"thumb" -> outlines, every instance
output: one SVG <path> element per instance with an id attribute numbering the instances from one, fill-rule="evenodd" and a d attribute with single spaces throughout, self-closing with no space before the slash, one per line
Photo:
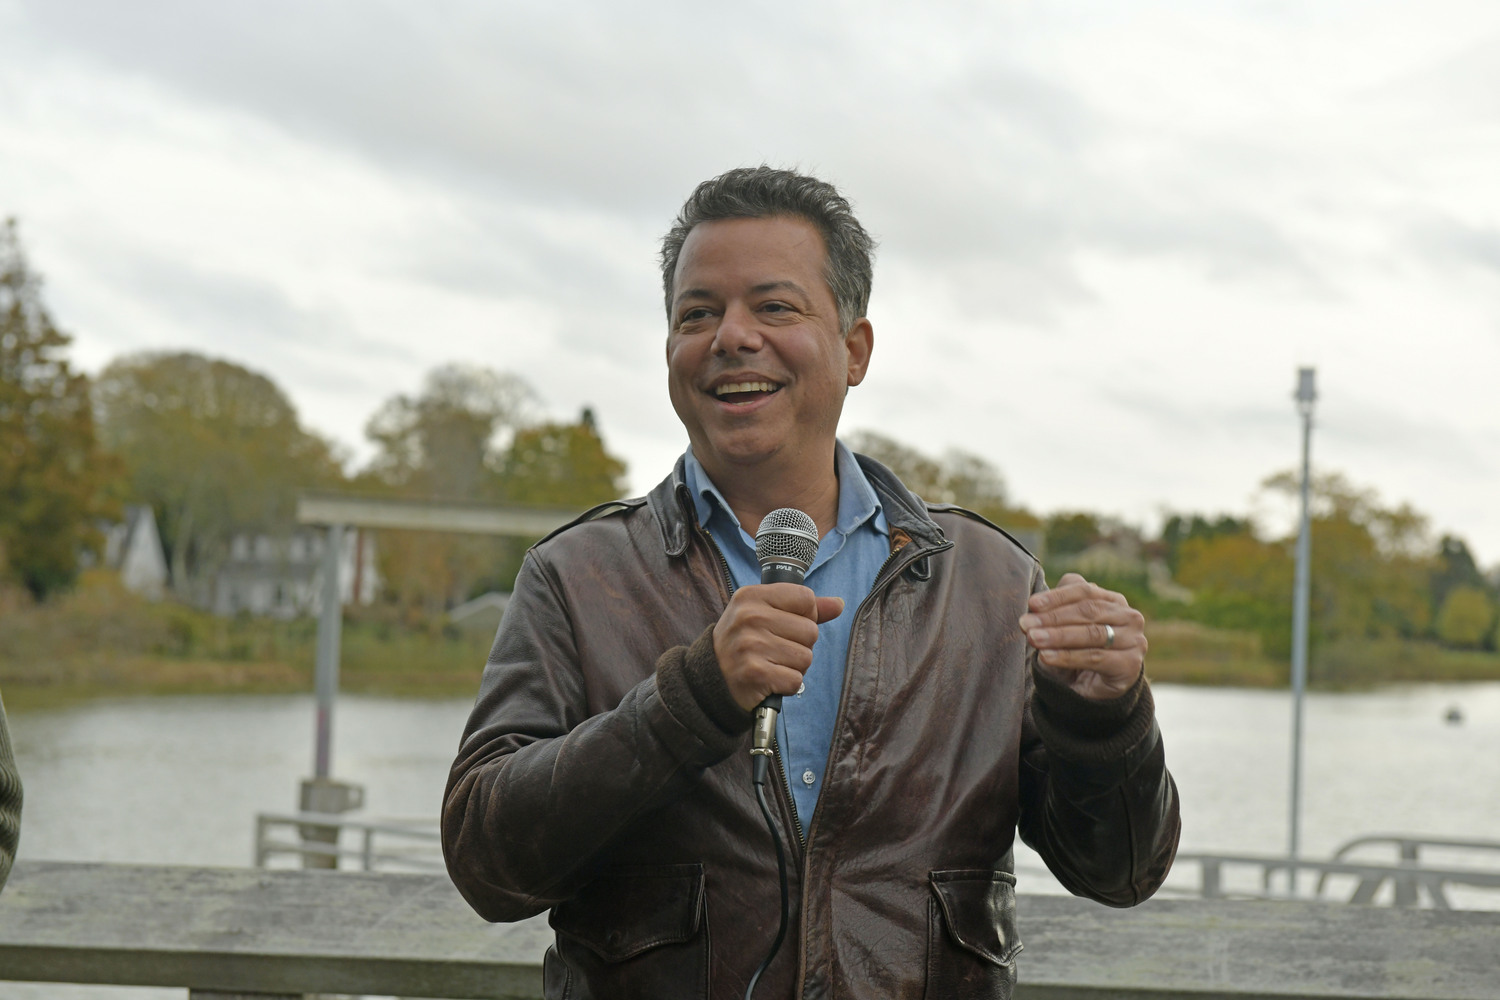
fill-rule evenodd
<path id="1" fill-rule="evenodd" d="M 817 597 L 817 623 L 821 624 L 838 617 L 843 612 L 845 605 L 844 599 L 837 597 Z"/>

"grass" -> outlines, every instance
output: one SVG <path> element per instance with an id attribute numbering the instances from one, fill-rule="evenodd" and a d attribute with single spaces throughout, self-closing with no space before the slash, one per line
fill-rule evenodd
<path id="1" fill-rule="evenodd" d="M 72 592 L 44 604 L 32 604 L 12 592 L 0 594 L 0 685 L 7 707 L 16 710 L 54 706 L 86 698 L 149 694 L 302 693 L 313 690 L 317 624 L 312 618 L 281 621 L 245 617 L 222 618 L 170 601 L 151 603 L 122 589 L 109 574 L 89 573 Z M 473 696 L 493 636 L 465 632 L 439 624 L 410 626 L 373 616 L 345 616 L 340 659 L 340 688 L 346 691 L 408 697 Z"/>
<path id="2" fill-rule="evenodd" d="M 1262 652 L 1260 637 L 1252 632 L 1217 629 L 1194 622 L 1170 621 L 1148 623 L 1147 634 L 1150 645 L 1147 658 L 1147 674 L 1154 681 L 1197 685 L 1271 688 L 1287 685 L 1288 664 L 1265 657 Z"/>
<path id="3" fill-rule="evenodd" d="M 1475 650 L 1448 649 L 1431 642 L 1390 638 L 1337 640 L 1311 649 L 1308 686 L 1326 690 L 1361 689 L 1387 683 L 1488 681 L 1500 680 L 1500 653 Z M 1257 633 L 1213 628 L 1196 623 L 1170 620 L 1148 624 L 1149 651 L 1147 669 L 1152 680 L 1185 684 L 1281 688 L 1289 685 L 1290 665 L 1288 659 L 1265 656 Z"/>

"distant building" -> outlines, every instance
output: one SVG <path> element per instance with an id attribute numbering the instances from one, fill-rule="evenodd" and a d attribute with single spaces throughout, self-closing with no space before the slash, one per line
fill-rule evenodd
<path id="1" fill-rule="evenodd" d="M 255 616 L 286 618 L 319 614 L 322 605 L 324 553 L 327 535 L 326 530 L 300 527 L 288 535 L 245 534 L 232 537 L 228 558 L 213 579 L 209 605 L 215 613 L 227 616 L 245 613 Z M 376 599 L 380 584 L 375 561 L 375 545 L 372 533 L 354 529 L 345 531 L 338 563 L 341 603 L 367 605 Z"/>
<path id="2" fill-rule="evenodd" d="M 160 600 L 165 592 L 169 576 L 168 567 L 152 507 L 144 505 L 126 506 L 124 521 L 103 526 L 105 541 L 103 567 L 117 572 L 124 587 L 153 601 Z"/>
<path id="3" fill-rule="evenodd" d="M 1149 558 L 1137 531 L 1122 528 L 1114 530 L 1110 536 L 1080 552 L 1057 558 L 1051 568 L 1056 572 L 1076 572 L 1091 580 L 1113 581 L 1144 577 L 1147 588 L 1155 597 L 1190 604 L 1194 593 L 1175 582 L 1165 561 L 1159 558 Z"/>
<path id="4" fill-rule="evenodd" d="M 1138 575 L 1145 570 L 1139 538 L 1126 532 L 1117 532 L 1113 537 L 1096 543 L 1081 551 L 1056 560 L 1057 566 L 1082 575 L 1090 579 L 1099 578 L 1116 579 Z"/>

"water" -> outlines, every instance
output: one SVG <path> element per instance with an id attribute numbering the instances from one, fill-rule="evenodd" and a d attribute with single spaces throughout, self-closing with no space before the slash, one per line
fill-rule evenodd
<path id="1" fill-rule="evenodd" d="M 300 780 L 311 772 L 312 697 L 229 696 L 106 701 L 13 716 L 10 725 L 26 790 L 20 858 L 36 859 L 241 866 L 253 861 L 253 817 L 259 811 L 291 811 Z M 1304 857 L 1325 857 L 1348 838 L 1375 832 L 1500 839 L 1500 684 L 1413 686 L 1376 692 L 1308 695 L 1302 844 Z M 1155 690 L 1168 759 L 1182 795 L 1183 851 L 1276 854 L 1286 849 L 1290 707 L 1287 693 L 1158 685 Z M 335 776 L 366 786 L 368 816 L 435 817 L 470 700 L 410 701 L 344 695 L 335 716 Z M 180 1000 L 183 991 L 0 984 L 0 1000 L 124 997 Z M 1022 849 L 1017 858 L 1023 891 L 1053 891 L 1037 857 Z M 1459 726 L 1443 720 L 1452 705 L 1465 715 Z"/>

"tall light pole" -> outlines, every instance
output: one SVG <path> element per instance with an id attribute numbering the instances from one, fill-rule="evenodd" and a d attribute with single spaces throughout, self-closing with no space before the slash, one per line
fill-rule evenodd
<path id="1" fill-rule="evenodd" d="M 1289 851 L 1288 888 L 1291 895 L 1297 895 L 1299 847 L 1304 693 L 1306 687 L 1310 588 L 1310 444 L 1314 403 L 1316 399 L 1315 368 L 1300 368 L 1294 397 L 1302 420 L 1301 509 L 1296 555 L 1291 675 L 1293 710 L 1289 821 Z"/>

